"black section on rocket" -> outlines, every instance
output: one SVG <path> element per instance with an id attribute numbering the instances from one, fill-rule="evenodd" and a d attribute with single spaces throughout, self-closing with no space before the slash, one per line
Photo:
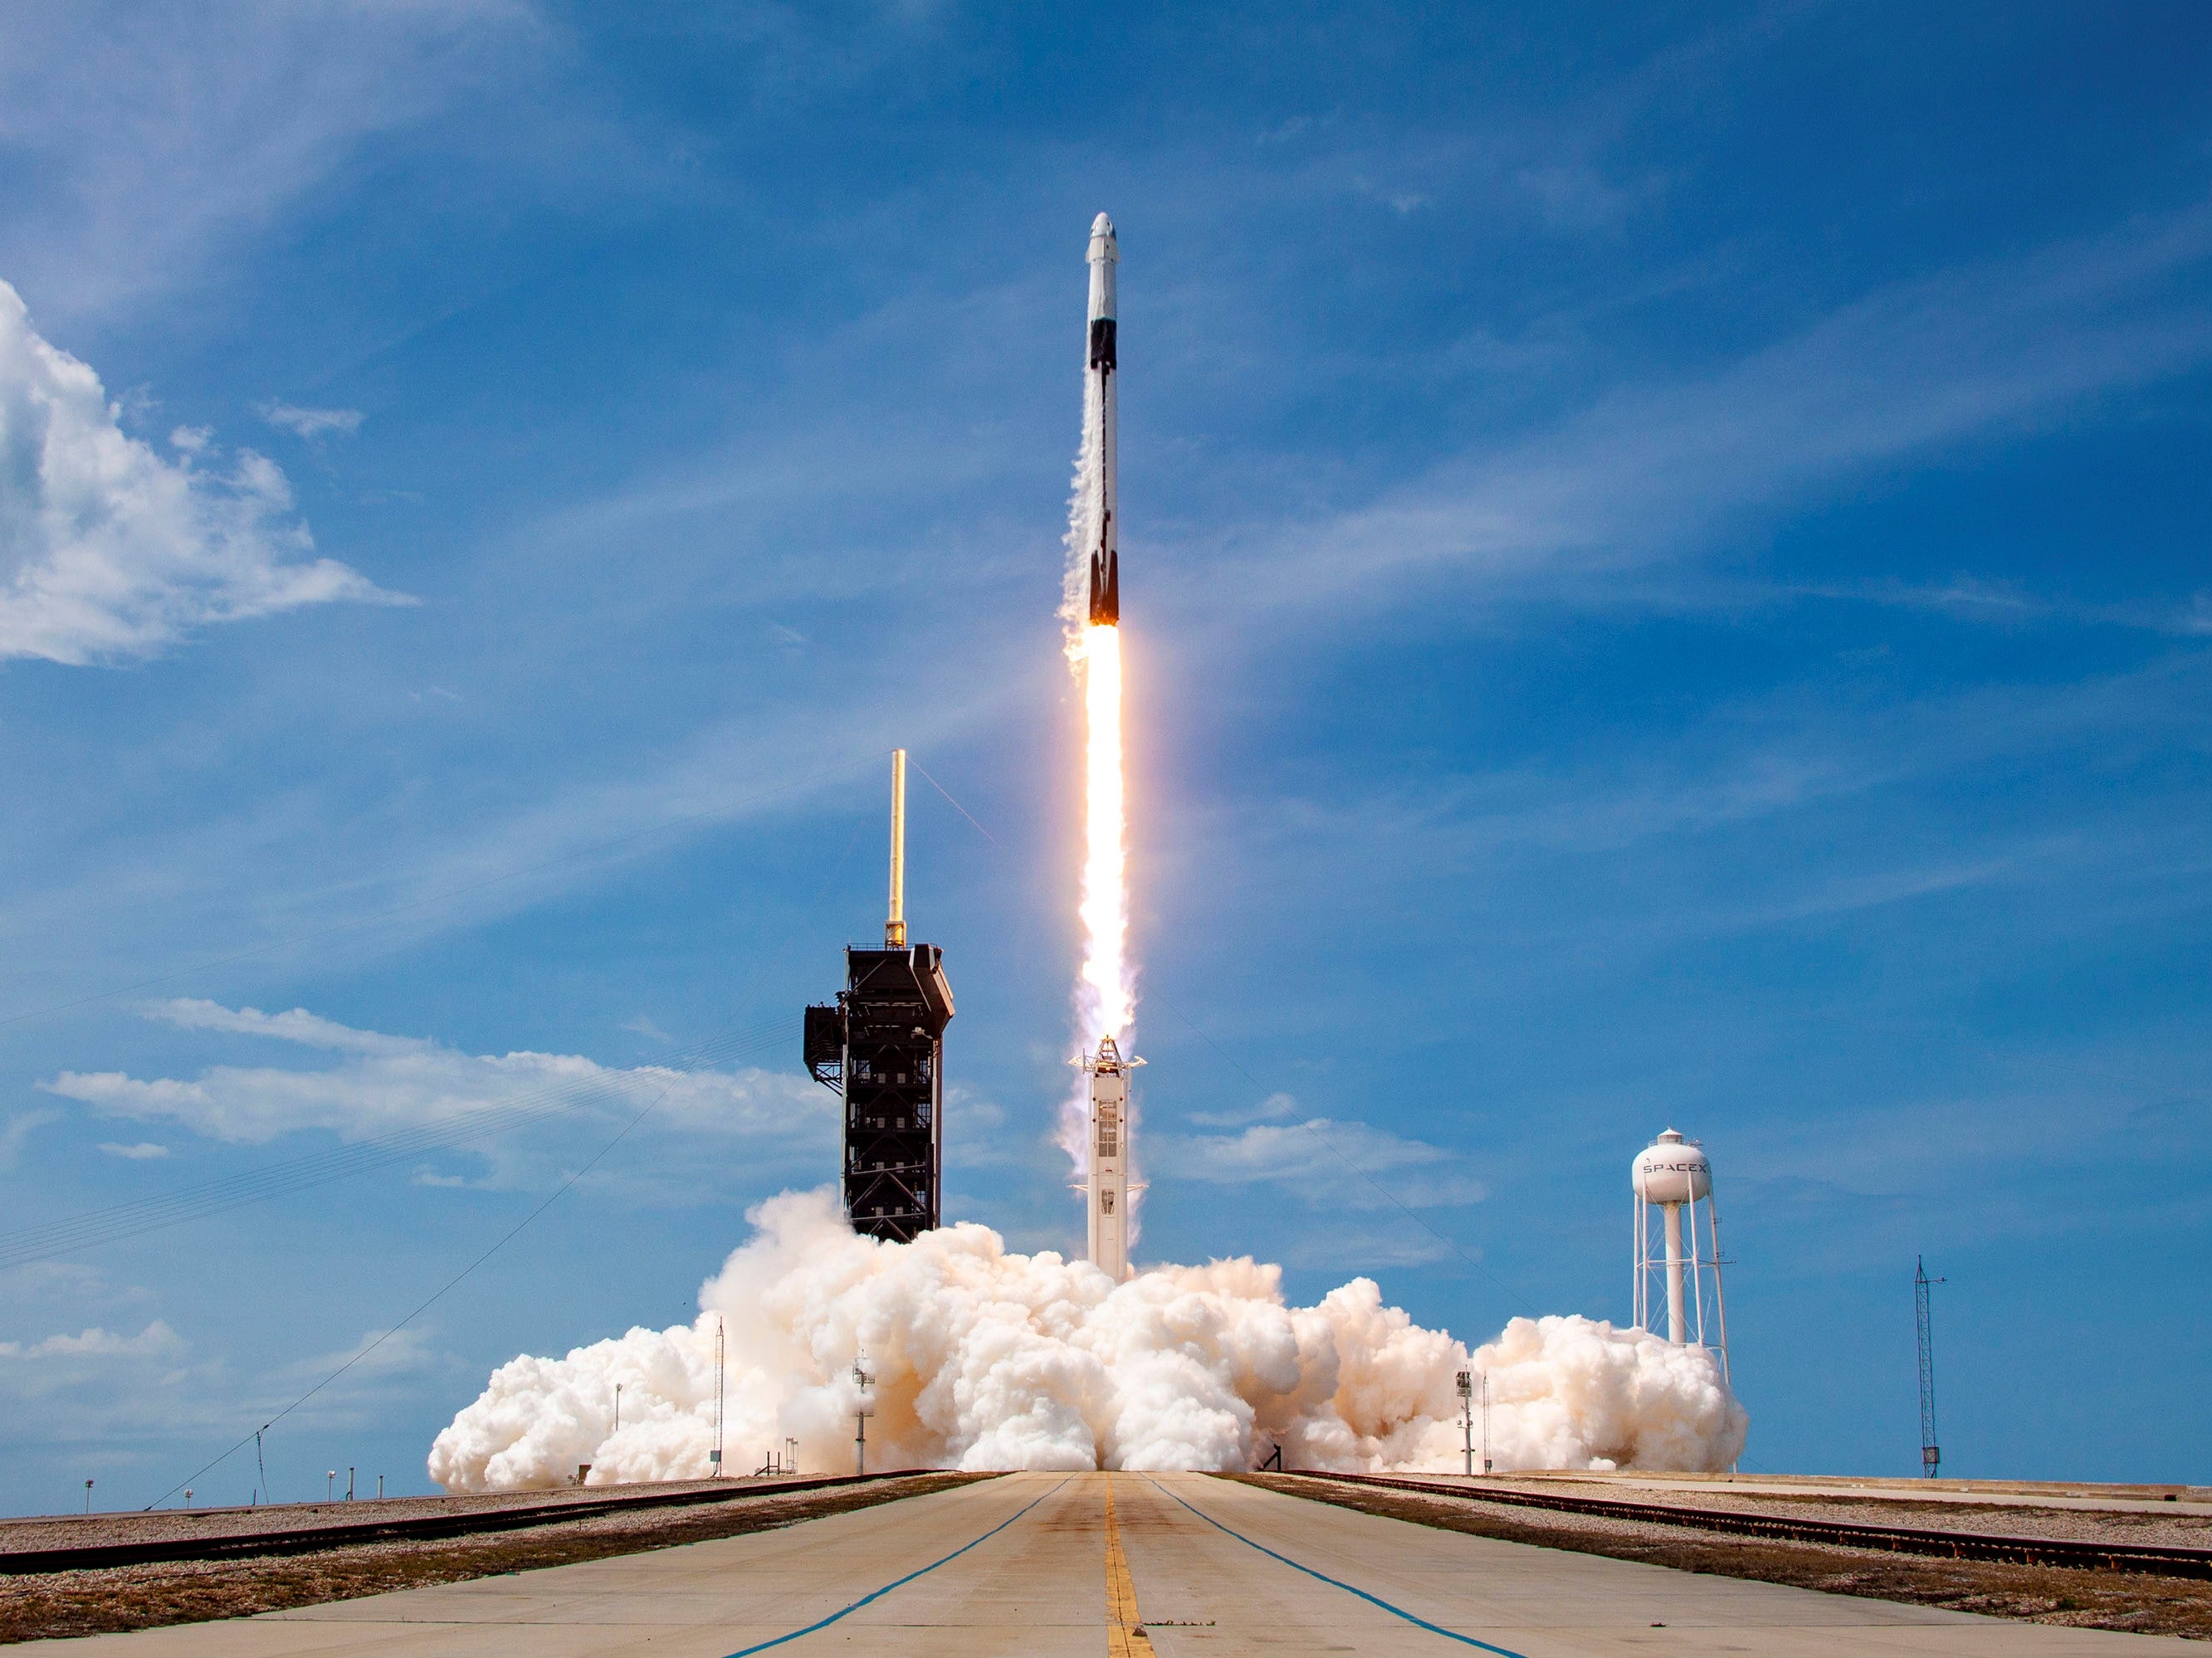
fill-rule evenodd
<path id="1" fill-rule="evenodd" d="M 1113 317 L 1093 318 L 1090 324 L 1089 367 L 1110 374 L 1116 369 L 1116 321 Z"/>
<path id="2" fill-rule="evenodd" d="M 1091 625 L 1118 625 L 1119 608 L 1118 588 L 1118 556 L 1116 551 L 1106 550 L 1095 552 L 1091 562 L 1089 621 Z"/>

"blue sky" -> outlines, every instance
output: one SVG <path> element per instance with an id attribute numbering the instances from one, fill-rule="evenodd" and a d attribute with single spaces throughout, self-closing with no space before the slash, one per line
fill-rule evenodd
<path id="1" fill-rule="evenodd" d="M 269 1437 L 269 1481 L 289 1497 L 348 1464 L 419 1489 L 428 1440 L 499 1360 L 682 1317 L 761 1197 L 832 1170 L 835 1102 L 798 1073 L 798 1012 L 879 922 L 884 751 L 902 743 L 981 827 L 925 786 L 915 802 L 912 920 L 949 952 L 953 1210 L 1039 1248 L 1080 1242 L 1050 1119 L 1066 1080 L 1078 774 L 1054 611 L 1079 394 L 1085 232 L 1102 207 L 1121 230 L 1123 495 L 1150 1257 L 1280 1259 L 1301 1298 L 1364 1272 L 1421 1319 L 1479 1339 L 1516 1311 L 1626 1315 L 1629 1157 L 1671 1122 L 1712 1151 L 1734 1267 L 1729 1319 L 1757 1467 L 1908 1473 L 1917 1462 L 1911 1272 L 1925 1253 L 1937 1291 L 1946 1471 L 1988 1475 L 2212 1480 L 2202 1405 L 2212 1145 L 2205 1011 L 2211 809 L 2212 21 L 2198 6 L 1293 8 L 610 7 L 423 0 L 407 4 L 18 9 L 0 53 L 1 504 L 0 1185 L 18 1248 L 0 1278 L 1 1509 L 151 1501 L 507 1235 L 665 1087 L 663 1102 L 499 1254 Z M 131 1238 L 102 1220 L 36 1260 L 31 1228 L 374 1147 L 374 1167 Z M 457 1111 L 520 1099 L 507 1133 L 450 1145 Z M 258 1484 L 249 1452 L 200 1480 L 219 1499 Z"/>

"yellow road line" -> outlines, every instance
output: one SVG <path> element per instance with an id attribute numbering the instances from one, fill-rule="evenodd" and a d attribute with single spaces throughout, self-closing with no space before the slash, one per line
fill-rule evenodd
<path id="1" fill-rule="evenodd" d="M 1109 1622 L 1109 1652 L 1111 1658 L 1152 1658 L 1153 1649 L 1140 1620 L 1136 1597 L 1122 1547 L 1115 1506 L 1111 1474 L 1107 1475 L 1105 1489 L 1105 1568 Z"/>

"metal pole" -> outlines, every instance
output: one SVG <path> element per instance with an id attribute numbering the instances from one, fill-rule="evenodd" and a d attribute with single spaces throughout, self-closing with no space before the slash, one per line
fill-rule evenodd
<path id="1" fill-rule="evenodd" d="M 723 1318 L 718 1315 L 716 1348 L 717 1381 L 716 1394 L 715 1440 L 713 1458 L 714 1477 L 720 1478 L 725 1474 L 724 1458 L 725 1397 L 726 1370 L 725 1355 L 725 1329 Z"/>
<path id="2" fill-rule="evenodd" d="M 906 945 L 906 927 L 903 916 L 905 845 L 906 750 L 900 749 L 893 750 L 889 908 L 885 929 L 886 949 L 903 949 Z"/>
<path id="3" fill-rule="evenodd" d="M 617 1383 L 614 1391 L 614 1405 L 613 1431 L 618 1434 L 620 1426 L 620 1402 L 623 1384 Z"/>
<path id="4" fill-rule="evenodd" d="M 1940 1449 L 1936 1433 L 1930 1289 L 1933 1284 L 1946 1281 L 1941 1278 L 1931 1279 L 1925 1272 L 1924 1258 L 1917 1257 L 1915 1287 L 1916 1329 L 1917 1350 L 1923 1469 L 1923 1478 L 1936 1478 L 1940 1467 Z"/>
<path id="5" fill-rule="evenodd" d="M 348 1502 L 355 1501 L 356 1492 L 356 1468 L 350 1465 L 348 1471 L 349 1478 L 349 1485 Z"/>
<path id="6" fill-rule="evenodd" d="M 1474 1470 L 1472 1400 L 1473 1386 L 1471 1371 L 1461 1370 L 1456 1374 L 1456 1387 L 1462 1403 L 1463 1431 L 1464 1476 L 1471 1479 Z"/>
<path id="7" fill-rule="evenodd" d="M 1483 1472 L 1486 1476 L 1492 1472 L 1492 1461 L 1491 1452 L 1491 1403 L 1487 1373 L 1486 1370 L 1481 1376 L 1481 1390 L 1483 1430 Z"/>
<path id="8" fill-rule="evenodd" d="M 91 1496 L 94 1482 L 93 1479 L 87 1479 L 84 1482 L 86 1494 L 84 1512 L 88 1516 L 90 1510 Z"/>
<path id="9" fill-rule="evenodd" d="M 1672 1345 L 1680 1345 L 1686 1343 L 1681 1208 L 1678 1204 L 1669 1203 L 1662 1206 L 1666 1258 L 1667 1283 L 1668 1339 Z"/>

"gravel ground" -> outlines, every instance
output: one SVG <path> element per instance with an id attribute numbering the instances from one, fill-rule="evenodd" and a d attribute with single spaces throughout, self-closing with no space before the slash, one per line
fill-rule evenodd
<path id="1" fill-rule="evenodd" d="M 1498 1481 L 1499 1489 L 1680 1508 L 1730 1511 L 1789 1518 L 1813 1517 L 1844 1522 L 2091 1542 L 2118 1542 L 2212 1549 L 2212 1517 L 2185 1514 L 2166 1515 L 2128 1509 L 2062 1509 L 1948 1500 L 1936 1509 L 1876 1497 L 1748 1494 L 1721 1489 L 1686 1492 L 1622 1486 L 1617 1483 L 1551 1479 L 1539 1484 Z"/>
<path id="2" fill-rule="evenodd" d="M 774 1479 L 728 1479 L 658 1485 L 609 1485 L 460 1496 L 420 1497 L 185 1510 L 180 1509 L 0 1520 L 0 1552 L 125 1543 L 226 1536 L 500 1509 L 638 1494 L 716 1489 L 737 1491 L 774 1487 Z"/>
<path id="3" fill-rule="evenodd" d="M 46 1637 L 84 1636 L 246 1615 L 742 1534 L 944 1489 L 991 1475 L 935 1473 L 812 1492 L 772 1496 L 773 1481 L 758 1482 L 759 1495 L 714 1504 L 645 1509 L 471 1538 L 360 1545 L 304 1554 L 213 1563 L 181 1563 L 0 1578 L 0 1643 Z M 439 1499 L 388 1499 L 386 1507 L 410 1502 L 438 1512 Z M 500 1498 L 453 1499 L 495 1506 L 538 1493 Z M 140 1516 L 94 1516 L 129 1523 Z M 356 1515 L 368 1504 L 340 1505 Z M 610 1487 L 574 1493 L 585 1498 Z"/>
<path id="4" fill-rule="evenodd" d="M 2212 1582 L 1936 1558 L 1785 1540 L 1744 1538 L 1681 1526 L 1517 1509 L 1442 1493 L 1435 1497 L 1288 1475 L 1232 1475 L 1265 1488 L 1399 1519 L 1491 1538 L 1818 1590 L 2062 1625 L 2212 1639 Z M 2022 1509 L 1999 1509 L 2007 1522 L 2020 1520 Z"/>

